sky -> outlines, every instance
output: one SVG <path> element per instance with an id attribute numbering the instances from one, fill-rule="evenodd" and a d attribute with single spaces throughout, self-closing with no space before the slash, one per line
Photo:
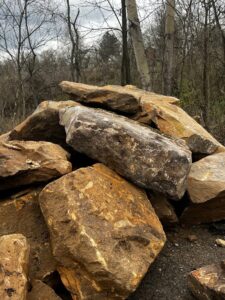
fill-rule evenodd
<path id="1" fill-rule="evenodd" d="M 118 36 L 120 35 L 120 26 L 118 20 L 121 20 L 121 0 L 70 0 L 71 6 L 71 18 L 74 19 L 79 8 L 80 14 L 78 19 L 79 31 L 83 45 L 87 46 L 98 45 L 101 38 L 108 28 L 112 28 L 114 33 Z M 37 50 L 39 53 L 45 50 L 51 49 L 64 51 L 67 47 L 68 38 L 66 40 L 66 23 L 61 22 L 59 17 L 57 20 L 56 26 L 53 24 L 53 30 L 50 31 L 50 38 L 48 42 Z M 142 29 L 144 30 L 146 25 L 154 21 L 153 20 L 154 11 L 162 4 L 162 0 L 137 0 Z M 60 14 L 66 14 L 66 4 L 65 0 L 45 0 L 49 1 L 52 5 L 56 5 Z M 29 20 L 31 24 L 37 22 L 39 17 L 34 15 Z M 53 36 L 57 30 L 61 30 L 59 37 L 58 39 Z M 9 40 L 12 36 L 12 44 L 11 48 L 13 49 L 13 44 L 16 40 L 16 38 L 9 34 Z M 117 18 L 112 11 L 108 2 L 114 7 Z M 38 40 L 43 33 L 37 33 L 36 39 Z M 0 56 L 4 59 L 6 54 L 0 52 Z M 13 6 L 16 2 L 7 1 Z M 10 28 L 8 30 L 12 30 L 13 26 Z"/>

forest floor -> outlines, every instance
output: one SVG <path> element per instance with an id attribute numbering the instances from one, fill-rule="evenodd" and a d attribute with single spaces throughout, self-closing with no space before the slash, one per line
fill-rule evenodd
<path id="1" fill-rule="evenodd" d="M 191 271 L 200 267 L 218 262 L 225 259 L 225 248 L 222 248 L 216 245 L 215 240 L 218 238 L 225 239 L 225 223 L 214 223 L 216 224 L 196 226 L 189 228 L 183 228 L 178 226 L 166 232 L 167 236 L 167 241 L 165 247 L 150 268 L 148 273 L 135 293 L 129 297 L 129 300 L 191 300 L 195 299 L 191 294 L 187 286 L 187 276 Z M 195 235 L 197 239 L 194 241 L 190 241 L 189 235 Z"/>

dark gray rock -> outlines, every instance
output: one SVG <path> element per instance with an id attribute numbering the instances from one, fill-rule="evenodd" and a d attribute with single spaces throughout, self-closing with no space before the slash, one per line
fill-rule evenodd
<path id="1" fill-rule="evenodd" d="M 191 163 L 191 153 L 181 140 L 176 141 L 161 135 L 150 129 L 141 125 L 135 121 L 101 110 L 83 107 L 78 107 L 64 109 L 60 111 L 60 123 L 65 126 L 67 137 L 67 143 L 79 152 L 84 153 L 92 158 L 105 164 L 136 184 L 147 189 L 152 189 L 166 194 L 175 199 L 182 197 L 186 189 L 186 181 L 189 171 Z"/>

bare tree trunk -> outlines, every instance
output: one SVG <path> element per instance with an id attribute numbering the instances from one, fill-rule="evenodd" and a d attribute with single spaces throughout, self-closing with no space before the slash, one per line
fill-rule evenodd
<path id="1" fill-rule="evenodd" d="M 164 94 L 169 95 L 171 95 L 172 91 L 173 68 L 174 56 L 174 42 L 175 22 L 175 0 L 167 0 L 166 5 L 166 9 L 165 30 L 165 38 L 164 69 L 164 73 L 163 71 L 164 77 L 164 86 L 163 90 Z"/>
<path id="2" fill-rule="evenodd" d="M 221 25 L 219 17 L 219 13 L 216 6 L 216 1 L 214 0 L 212 0 L 212 4 L 214 12 L 216 22 L 217 26 L 220 31 L 222 39 L 223 47 L 224 64 L 224 68 L 225 66 L 225 32 Z"/>
<path id="3" fill-rule="evenodd" d="M 150 73 L 144 46 L 143 38 L 141 30 L 140 23 L 138 16 L 136 1 L 137 0 L 126 0 L 127 11 L 129 22 L 129 27 L 133 46 L 138 70 L 139 72 L 142 85 L 143 88 L 147 90 L 151 90 Z"/>
<path id="4" fill-rule="evenodd" d="M 204 31 L 203 53 L 203 97 L 204 97 L 202 106 L 203 120 L 204 118 L 205 127 L 208 129 L 209 122 L 208 122 L 210 107 L 209 83 L 209 23 L 210 5 L 210 0 L 204 0 L 203 3 L 205 12 Z"/>
<path id="5" fill-rule="evenodd" d="M 71 79 L 78 82 L 80 78 L 79 56 L 79 36 L 78 31 L 76 27 L 76 25 L 80 12 L 79 8 L 77 14 L 73 23 L 72 23 L 71 19 L 70 0 L 66 0 L 67 8 L 67 22 L 68 28 L 71 44 L 70 64 L 71 75 Z M 75 33 L 75 38 L 74 36 Z M 74 34 L 73 32 L 74 30 Z"/>
<path id="6" fill-rule="evenodd" d="M 121 76 L 121 85 L 123 86 L 127 84 L 130 84 L 131 80 L 130 71 L 130 63 L 128 46 L 127 31 L 127 21 L 126 4 L 126 0 L 121 0 L 122 14 L 122 57 Z"/>
<path id="7" fill-rule="evenodd" d="M 38 104 L 38 99 L 37 95 L 35 91 L 34 76 L 36 60 L 37 54 L 36 56 L 35 50 L 32 44 L 28 22 L 28 17 L 27 4 L 25 7 L 25 24 L 27 36 L 29 47 L 32 54 L 32 56 L 31 60 L 28 61 L 27 66 L 30 79 L 30 85 L 33 99 L 35 107 L 37 107 L 39 103 Z"/>

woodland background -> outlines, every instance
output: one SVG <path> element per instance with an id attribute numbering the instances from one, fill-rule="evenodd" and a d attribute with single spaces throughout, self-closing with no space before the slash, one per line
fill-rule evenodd
<path id="1" fill-rule="evenodd" d="M 155 92 L 175 96 L 181 99 L 181 105 L 205 127 L 217 137 L 221 142 L 225 144 L 225 2 L 221 0 L 170 0 L 166 1 L 138 0 L 92 0 L 88 1 L 64 0 L 0 0 L 0 132 L 4 132 L 11 128 L 27 116 L 42 100 L 65 100 L 57 84 L 63 80 L 69 80 L 97 85 L 118 84 L 131 84 L 151 90 Z M 136 21 L 132 20 L 132 11 L 127 11 L 132 4 L 136 6 L 139 17 Z M 147 61 L 147 80 L 140 72 L 140 65 Z M 143 44 L 145 54 L 135 51 L 135 43 Z M 142 32 L 142 37 L 139 31 L 140 27 Z"/>

